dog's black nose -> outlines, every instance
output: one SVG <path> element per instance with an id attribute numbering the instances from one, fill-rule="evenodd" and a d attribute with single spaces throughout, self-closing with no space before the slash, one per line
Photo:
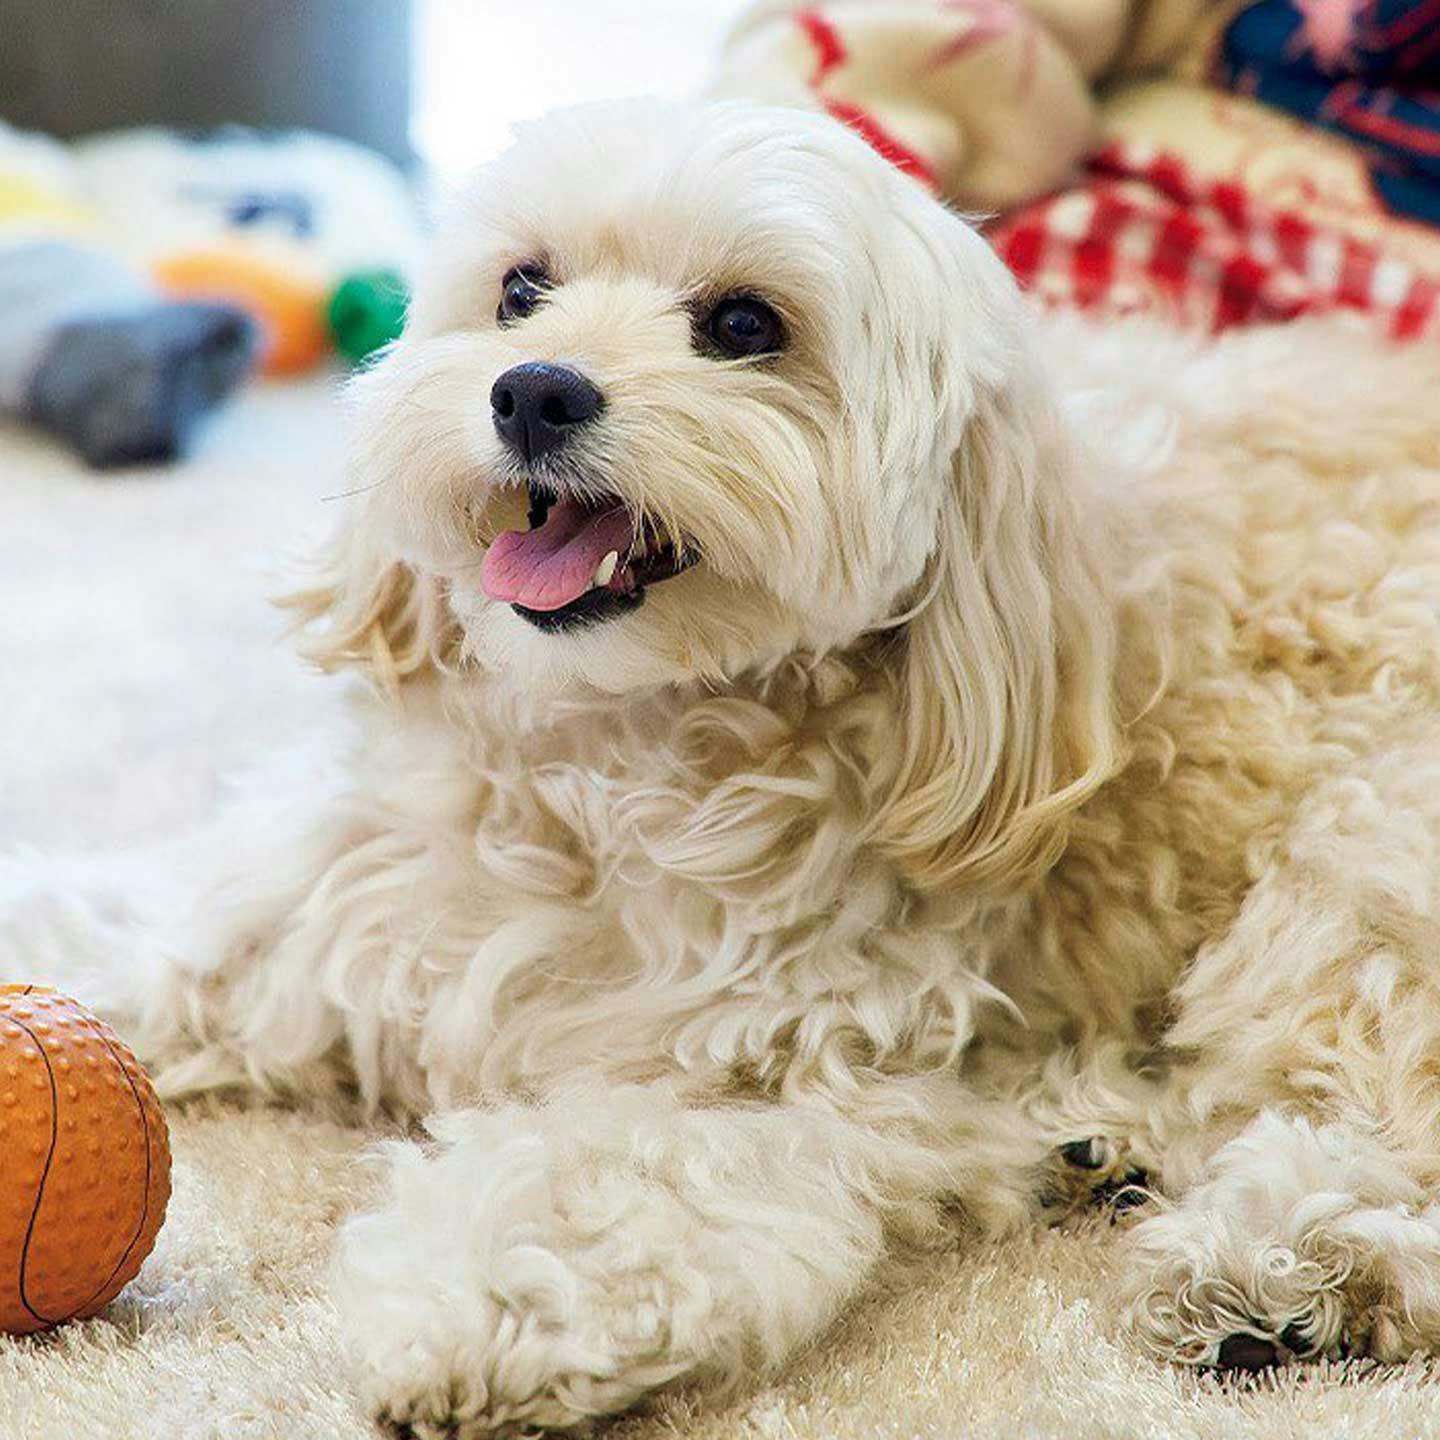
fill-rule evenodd
<path id="1" fill-rule="evenodd" d="M 594 418 L 603 405 L 603 396 L 593 384 L 573 368 L 549 363 L 527 362 L 505 371 L 493 384 L 491 398 L 495 428 L 507 445 L 528 461 L 561 447 L 579 427 Z"/>

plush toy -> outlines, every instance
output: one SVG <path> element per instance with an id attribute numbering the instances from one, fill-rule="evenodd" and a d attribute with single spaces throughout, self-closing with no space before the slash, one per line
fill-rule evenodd
<path id="1" fill-rule="evenodd" d="M 0 125 L 0 411 L 37 424 L 69 443 L 94 467 L 171 458 L 183 448 L 196 423 L 236 388 L 252 366 L 254 330 L 242 312 L 223 304 L 177 301 L 164 295 L 142 271 L 116 254 L 99 216 L 88 203 L 73 157 L 59 142 Z"/>
<path id="2" fill-rule="evenodd" d="M 170 1195 L 170 1156 L 165 1118 L 147 1075 L 121 1040 L 82 1005 L 41 986 L 0 986 L 0 1119 L 5 1139 L 5 1165 L 0 1190 L 0 1330 L 24 1334 L 99 1313 L 135 1275 L 154 1244 Z"/>
<path id="3" fill-rule="evenodd" d="M 387 268 L 358 271 L 344 278 L 331 296 L 327 309 L 327 321 L 332 340 L 337 350 L 354 364 L 360 364 L 397 337 L 403 328 L 409 297 L 408 283 L 398 271 Z"/>
<path id="4" fill-rule="evenodd" d="M 356 360 L 397 334 L 404 312 L 404 282 L 421 240 L 416 206 L 405 179 L 393 165 L 371 151 L 335 138 L 304 131 L 269 132 L 227 127 L 193 135 L 155 128 L 119 132 L 81 142 L 74 148 L 84 188 L 129 261 L 151 274 L 173 296 L 227 301 L 254 317 L 262 333 L 262 369 L 274 375 L 292 374 L 315 366 L 335 349 Z"/>

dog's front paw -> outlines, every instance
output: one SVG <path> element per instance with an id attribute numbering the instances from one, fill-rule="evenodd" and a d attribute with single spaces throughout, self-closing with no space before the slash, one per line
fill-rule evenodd
<path id="1" fill-rule="evenodd" d="M 1288 1241 L 1252 1233 L 1241 1215 L 1181 1208 L 1146 1219 L 1131 1236 L 1137 1263 L 1131 1285 L 1129 1316 L 1138 1339 L 1157 1357 L 1225 1371 L 1254 1372 L 1302 1359 L 1339 1358 L 1356 1347 L 1349 1329 L 1346 1287 L 1352 1260 L 1317 1227 Z"/>
<path id="2" fill-rule="evenodd" d="M 677 1301 L 663 1268 L 638 1263 L 624 1245 L 606 1246 L 609 1230 L 598 1222 L 577 1226 L 569 1204 L 558 1207 L 539 1161 L 540 1149 L 515 1120 L 515 1131 L 481 1150 L 466 1143 L 432 1154 L 408 1143 L 390 1149 L 390 1203 L 347 1224 L 342 1234 L 332 1284 L 363 1400 L 394 1431 L 424 1440 L 461 1440 L 540 1429 L 565 1429 L 622 1409 L 690 1367 L 676 1340 Z"/>
<path id="3" fill-rule="evenodd" d="M 1426 1204 L 1423 1190 L 1373 1137 L 1336 1125 L 1320 1127 L 1268 1112 L 1216 1154 L 1209 1179 L 1186 1195 L 1182 1203 L 1147 1217 L 1132 1232 L 1129 1317 L 1142 1343 L 1159 1357 L 1217 1369 L 1253 1371 L 1296 1360 L 1363 1355 L 1389 1362 L 1440 1349 L 1440 1213 Z"/>
<path id="4" fill-rule="evenodd" d="M 548 1255 L 538 1250 L 497 1272 L 495 1289 L 465 1283 L 466 1260 L 457 1254 L 448 1273 L 433 1268 L 405 1246 L 411 1234 L 399 1213 L 371 1216 L 353 1226 L 342 1245 L 337 1290 L 345 1333 L 365 1403 L 382 1421 L 421 1440 L 463 1440 L 536 1428 L 563 1429 L 633 1402 L 648 1386 L 637 1382 L 633 1352 L 575 1311 L 573 1287 Z"/>
<path id="5" fill-rule="evenodd" d="M 1056 1224 L 1081 1211 L 1103 1209 L 1115 1217 L 1142 1206 L 1151 1199 L 1149 1172 L 1124 1145 L 1107 1137 L 1093 1136 L 1063 1144 L 1052 1151 L 1045 1165 L 1039 1188 L 1042 1214 L 1049 1223 Z"/>
<path id="6" fill-rule="evenodd" d="M 664 1348 L 658 1325 L 645 1326 L 656 1308 L 637 1302 L 624 1327 L 609 1325 L 587 1305 L 576 1275 L 521 1226 L 482 1258 L 465 1251 L 465 1237 L 454 1235 L 455 1249 L 448 1253 L 414 1228 L 415 1216 L 402 1206 L 358 1219 L 346 1229 L 338 1259 L 336 1289 L 345 1334 L 365 1403 L 383 1422 L 420 1440 L 459 1440 L 537 1428 L 563 1429 L 626 1406 L 669 1376 L 650 1362 Z"/>

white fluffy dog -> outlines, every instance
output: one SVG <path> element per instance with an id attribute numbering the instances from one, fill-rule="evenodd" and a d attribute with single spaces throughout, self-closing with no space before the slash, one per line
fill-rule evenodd
<path id="1" fill-rule="evenodd" d="M 241 1083 L 429 1115 L 433 1142 L 395 1145 L 388 1202 L 344 1231 L 337 1292 L 369 1401 L 420 1436 L 577 1424 L 672 1380 L 761 1374 L 820 1332 L 863 1285 L 889 1244 L 1057 1218 L 1097 1198 L 1143 1201 L 1128 1232 L 1136 1332 L 1159 1357 L 1230 1367 L 1349 1351 L 1393 1359 L 1440 1343 L 1440 362 L 1376 348 L 1333 325 L 1240 337 L 1206 349 L 1133 328 L 1105 335 L 1032 317 L 986 243 L 834 121 L 724 104 L 577 110 L 528 129 L 450 221 L 402 342 L 364 379 L 357 507 L 322 578 L 300 597 L 314 658 L 373 679 L 334 778 L 284 787 L 184 913 L 141 922 L 135 895 L 34 894 L 11 911 L 12 954 L 112 1013 L 174 1092 Z"/>

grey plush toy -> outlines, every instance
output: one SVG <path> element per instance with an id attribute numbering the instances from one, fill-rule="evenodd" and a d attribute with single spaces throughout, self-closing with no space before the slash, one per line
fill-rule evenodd
<path id="1" fill-rule="evenodd" d="M 253 323 L 231 306 L 166 298 L 108 250 L 76 190 L 67 153 L 57 142 L 0 125 L 0 410 L 40 426 L 67 442 L 91 465 L 100 468 L 173 458 L 184 448 L 196 424 L 238 386 L 252 368 L 257 344 Z"/>

